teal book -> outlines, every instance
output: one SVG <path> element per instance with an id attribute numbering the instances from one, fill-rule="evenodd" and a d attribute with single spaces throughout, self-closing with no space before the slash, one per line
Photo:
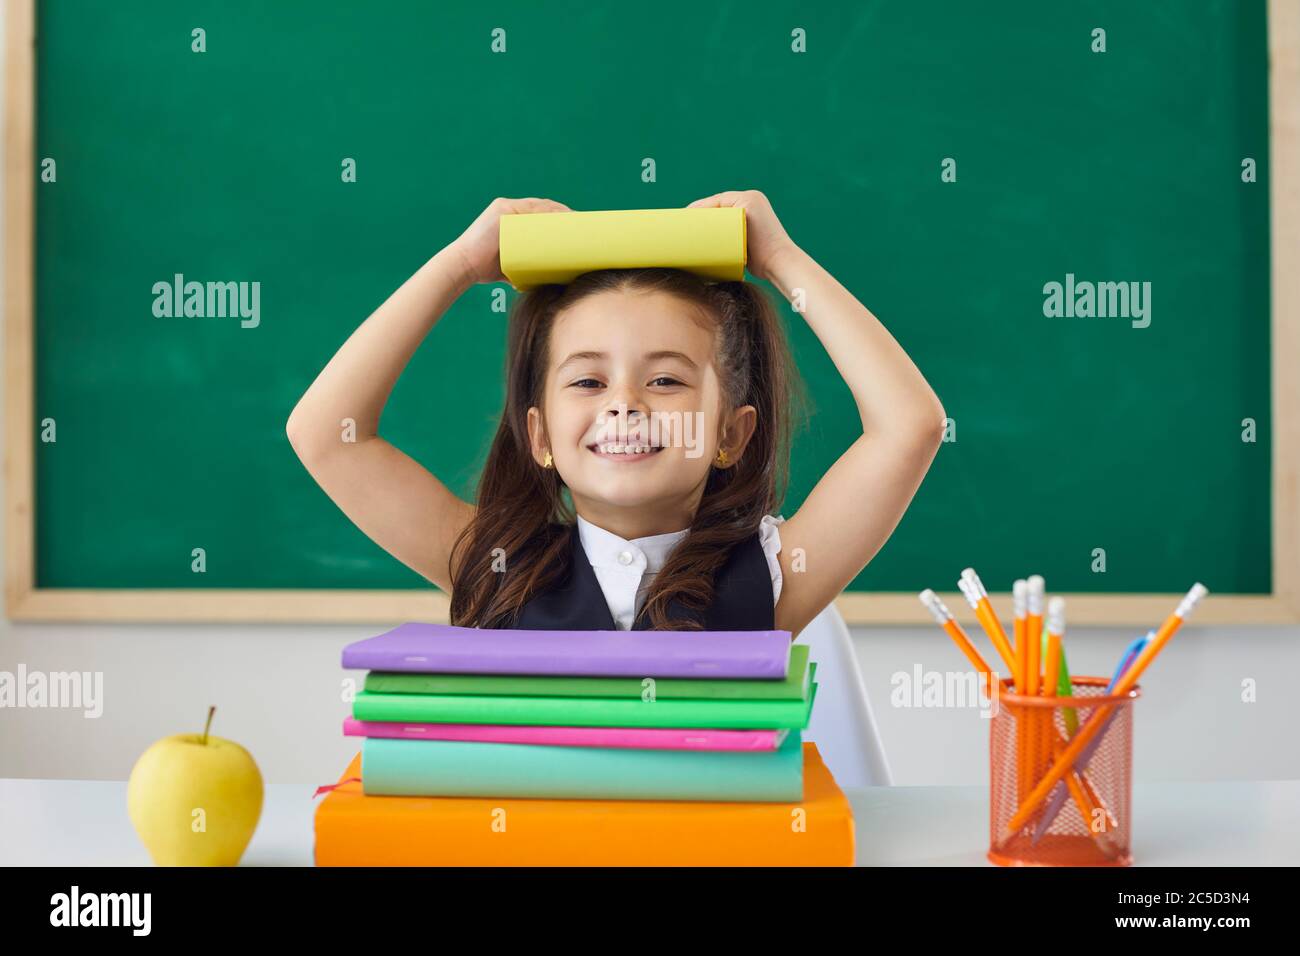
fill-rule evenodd
<path id="1" fill-rule="evenodd" d="M 796 802 L 803 799 L 803 770 L 802 733 L 791 732 L 778 750 L 766 752 L 657 750 L 382 738 L 365 738 L 362 751 L 362 789 L 367 795 L 446 797 L 506 797 L 562 799 L 748 802 Z"/>
<path id="2" fill-rule="evenodd" d="M 627 727 L 659 727 L 737 729 L 806 728 L 818 685 L 813 682 L 807 700 L 778 700 L 677 699 L 573 698 L 526 696 L 391 694 L 360 691 L 353 701 L 353 716 L 356 720 L 390 722 Z"/>
<path id="3" fill-rule="evenodd" d="M 410 694 L 642 698 L 652 678 L 620 677 L 437 673 L 370 671 L 365 678 L 364 690 L 372 692 Z M 808 697 L 812 674 L 809 664 L 809 646 L 793 644 L 790 648 L 787 676 L 781 679 L 654 678 L 652 687 L 656 698 L 699 698 L 804 700 Z"/>

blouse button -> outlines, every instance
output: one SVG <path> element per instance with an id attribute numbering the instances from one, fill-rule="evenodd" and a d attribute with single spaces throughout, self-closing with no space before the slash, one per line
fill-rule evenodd
<path id="1" fill-rule="evenodd" d="M 623 565 L 627 565 L 632 564 L 633 556 L 630 552 L 625 550 L 618 554 L 618 561 Z"/>

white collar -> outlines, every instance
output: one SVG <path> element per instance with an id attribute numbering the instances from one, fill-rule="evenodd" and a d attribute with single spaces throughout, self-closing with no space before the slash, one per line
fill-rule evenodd
<path id="1" fill-rule="evenodd" d="M 593 568 L 625 568 L 643 563 L 643 571 L 656 573 L 661 569 L 673 547 L 688 534 L 689 529 L 627 540 L 586 520 L 579 515 L 577 521 L 581 543 Z"/>

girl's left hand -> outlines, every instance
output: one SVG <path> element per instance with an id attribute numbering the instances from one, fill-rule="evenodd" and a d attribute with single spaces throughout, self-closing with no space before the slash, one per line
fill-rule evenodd
<path id="1" fill-rule="evenodd" d="M 747 268 L 750 273 L 761 280 L 772 281 L 771 270 L 777 257 L 795 245 L 778 219 L 768 199 L 762 192 L 754 190 L 724 192 L 699 199 L 689 204 L 686 208 L 719 207 L 740 207 L 745 210 L 746 224 Z"/>

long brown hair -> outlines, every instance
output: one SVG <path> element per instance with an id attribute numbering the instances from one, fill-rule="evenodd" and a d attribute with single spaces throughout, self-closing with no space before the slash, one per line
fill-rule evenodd
<path id="1" fill-rule="evenodd" d="M 478 491 L 476 515 L 453 546 L 450 618 L 454 624 L 488 628 L 509 626 L 530 597 L 558 583 L 572 559 L 574 514 L 556 470 L 540 468 L 531 455 L 526 413 L 532 405 L 541 408 L 549 353 L 549 336 L 556 316 L 582 298 L 602 292 L 624 290 L 667 293 L 701 309 L 717 321 L 716 365 L 722 385 L 724 410 L 752 404 L 758 413 L 755 431 L 739 460 L 728 469 L 711 468 L 694 522 L 654 579 L 642 610 L 654 630 L 698 629 L 698 622 L 669 618 L 669 599 L 676 598 L 686 609 L 703 610 L 713 599 L 715 574 L 733 546 L 755 533 L 763 516 L 775 512 L 785 493 L 788 476 L 790 418 L 799 385 L 776 310 L 762 289 L 746 282 L 713 282 L 679 269 L 606 269 L 583 274 L 566 285 L 544 285 L 520 296 L 510 314 L 506 362 L 507 387 L 503 417 L 489 451 Z"/>

